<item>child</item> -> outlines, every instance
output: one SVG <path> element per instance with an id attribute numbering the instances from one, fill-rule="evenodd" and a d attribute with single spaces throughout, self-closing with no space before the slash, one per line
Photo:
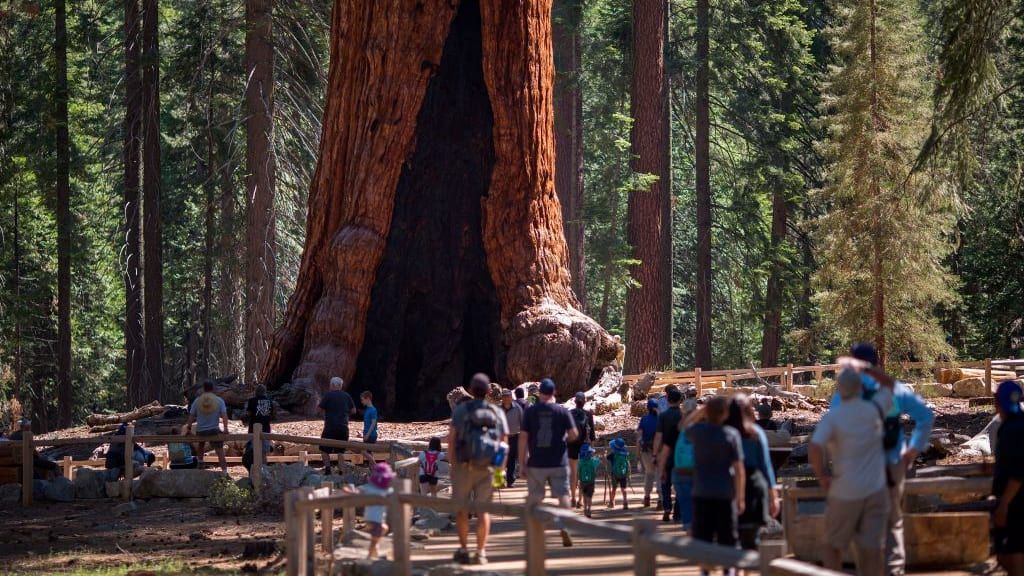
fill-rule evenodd
<path id="1" fill-rule="evenodd" d="M 597 470 L 600 460 L 594 456 L 594 451 L 589 443 L 585 443 L 580 447 L 579 459 L 577 465 L 580 488 L 583 503 L 584 515 L 589 518 L 592 517 L 592 501 L 595 489 Z"/>
<path id="2" fill-rule="evenodd" d="M 373 404 L 372 392 L 367 390 L 360 394 L 360 399 L 361 403 L 364 407 L 362 438 L 363 443 L 376 443 L 378 435 L 378 414 L 377 410 Z M 373 471 L 375 462 L 372 451 L 367 450 L 364 454 L 368 467 Z"/>
<path id="3" fill-rule="evenodd" d="M 437 472 L 438 470 L 438 461 L 447 460 L 447 454 L 441 451 L 441 441 L 440 437 L 431 437 L 427 450 L 419 454 L 419 463 L 420 471 L 419 475 L 420 493 L 425 494 L 429 492 L 431 495 L 436 497 L 439 489 Z"/>
<path id="4" fill-rule="evenodd" d="M 610 499 L 608 507 L 610 509 L 614 508 L 615 502 L 615 495 L 617 486 L 621 488 L 623 500 L 623 509 L 628 511 L 628 498 L 626 490 L 630 469 L 628 450 L 623 439 L 619 437 L 611 441 L 609 445 L 610 450 L 608 455 L 610 476 L 612 481 Z"/>
<path id="5" fill-rule="evenodd" d="M 367 558 L 372 560 L 378 558 L 378 545 L 381 537 L 388 532 L 388 526 L 385 522 L 386 516 L 386 506 L 366 506 L 364 516 L 371 539 Z M 395 475 L 388 463 L 380 463 L 375 465 L 369 479 L 369 483 L 360 487 L 361 492 L 373 495 L 388 495 L 393 491 L 391 486 Z"/>
<path id="6" fill-rule="evenodd" d="M 180 442 L 172 442 L 167 445 L 170 469 L 186 469 L 197 468 L 198 464 L 198 460 L 193 454 L 192 448 L 191 444 Z M 174 427 L 170 430 L 172 435 L 181 435 L 183 431 L 178 427 Z"/>

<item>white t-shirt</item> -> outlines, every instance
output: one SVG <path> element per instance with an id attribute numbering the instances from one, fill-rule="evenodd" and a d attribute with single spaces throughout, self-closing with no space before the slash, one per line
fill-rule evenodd
<path id="1" fill-rule="evenodd" d="M 387 506 L 376 505 L 365 507 L 364 516 L 365 521 L 381 524 L 385 524 Z M 360 491 L 365 494 L 386 496 L 392 493 L 393 488 L 384 489 L 370 483 L 359 486 Z"/>
<path id="2" fill-rule="evenodd" d="M 885 455 L 882 443 L 884 429 L 879 410 L 880 406 L 883 414 L 888 413 L 892 404 L 892 391 L 882 387 L 869 402 L 860 398 L 843 402 L 826 413 L 815 429 L 811 439 L 811 443 L 828 448 L 833 464 L 833 479 L 828 497 L 843 500 L 857 500 L 865 498 L 886 487 Z"/>

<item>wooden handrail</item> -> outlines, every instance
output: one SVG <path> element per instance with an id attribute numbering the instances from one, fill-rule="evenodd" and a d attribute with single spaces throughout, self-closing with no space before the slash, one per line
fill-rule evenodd
<path id="1" fill-rule="evenodd" d="M 922 495 L 926 494 L 939 495 L 954 493 L 986 493 L 991 489 L 992 477 L 973 477 L 969 478 L 949 477 L 935 477 L 933 478 L 911 478 L 906 480 L 904 484 L 904 493 L 910 495 Z M 827 496 L 826 490 L 819 486 L 794 486 L 785 488 L 786 494 L 794 499 L 819 499 Z"/>

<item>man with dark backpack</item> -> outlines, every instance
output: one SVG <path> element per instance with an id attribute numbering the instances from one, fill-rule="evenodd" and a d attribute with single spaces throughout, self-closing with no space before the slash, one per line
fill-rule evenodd
<path id="1" fill-rule="evenodd" d="M 486 375 L 478 373 L 472 379 L 468 389 L 472 399 L 457 405 L 453 413 L 448 436 L 449 459 L 451 463 L 452 499 L 463 502 L 489 502 L 493 495 L 494 467 L 507 457 L 508 445 L 508 427 L 504 412 L 498 407 L 487 402 L 486 397 L 490 388 L 490 380 Z M 480 513 L 477 528 L 477 545 L 476 554 L 472 559 L 467 550 L 469 526 L 468 511 L 459 511 L 455 517 L 460 547 L 452 559 L 459 564 L 485 564 L 487 560 L 485 550 L 490 528 L 490 518 L 488 513 Z"/>
<path id="2" fill-rule="evenodd" d="M 579 435 L 576 440 L 567 444 L 570 473 L 571 506 L 575 508 L 582 506 L 582 499 L 577 500 L 578 476 L 577 464 L 580 457 L 580 449 L 584 443 L 595 443 L 596 437 L 593 414 L 584 408 L 586 401 L 585 392 L 576 392 L 574 399 L 575 407 L 569 411 Z"/>

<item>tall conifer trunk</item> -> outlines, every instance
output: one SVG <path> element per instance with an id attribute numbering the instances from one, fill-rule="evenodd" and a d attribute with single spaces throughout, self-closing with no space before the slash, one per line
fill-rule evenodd
<path id="1" fill-rule="evenodd" d="M 586 308 L 585 273 L 585 241 L 583 215 L 583 142 L 582 95 L 580 84 L 582 0 L 554 0 L 552 26 L 555 72 L 555 131 L 556 153 L 555 186 L 562 207 L 564 231 L 569 252 L 569 265 L 573 288 L 584 309 Z"/>
<path id="2" fill-rule="evenodd" d="M 710 122 L 709 83 L 709 37 L 710 11 L 709 0 L 696 0 L 696 58 L 697 64 L 696 81 L 695 171 L 697 240 L 695 301 L 696 309 L 695 365 L 706 370 L 712 368 L 712 256 L 711 241 L 712 227 L 710 173 L 710 146 L 709 142 Z"/>
<path id="3" fill-rule="evenodd" d="M 141 259 L 139 203 L 142 135 L 142 97 L 140 21 L 139 0 L 125 0 L 124 8 L 125 90 L 125 114 L 123 126 L 124 208 L 124 236 L 125 240 L 123 277 L 126 297 L 125 308 L 125 339 L 127 394 L 129 407 L 139 406 L 146 403 L 148 395 L 145 376 L 145 346 L 143 332 L 143 296 L 140 275 Z"/>
<path id="4" fill-rule="evenodd" d="M 609 335 L 581 312 L 572 290 L 560 206 L 554 188 L 553 80 L 550 0 L 466 0 L 450 2 L 335 0 L 332 23 L 331 60 L 319 161 L 309 198 L 306 243 L 297 283 L 282 326 L 276 332 L 260 379 L 275 386 L 287 381 L 307 394 L 306 410 L 311 413 L 332 375 L 354 380 L 353 389 L 369 389 L 399 416 L 418 418 L 448 411 L 445 393 L 481 369 L 507 385 L 552 376 L 563 395 L 586 387 L 617 350 Z"/>
<path id="5" fill-rule="evenodd" d="M 274 326 L 274 300 L 276 280 L 275 248 L 276 244 L 274 197 L 275 163 L 273 148 L 273 98 L 274 88 L 273 73 L 272 14 L 273 0 L 246 0 L 246 52 L 245 56 L 247 76 L 246 101 L 247 118 L 246 123 L 247 141 L 246 156 L 247 166 L 246 189 L 247 228 L 246 257 L 247 268 L 246 295 L 246 329 L 244 381 L 249 383 L 255 382 L 258 370 L 265 357 L 267 348 Z"/>
<path id="6" fill-rule="evenodd" d="M 629 351 L 625 360 L 625 370 L 630 373 L 671 367 L 671 179 L 668 86 L 664 57 L 667 38 L 667 0 L 633 0 L 633 73 L 631 106 L 633 119 L 631 138 L 633 154 L 633 171 L 658 177 L 648 190 L 632 192 L 629 197 L 627 235 L 639 263 L 632 275 L 639 285 L 628 290 L 626 304 L 626 342 Z"/>
<path id="7" fill-rule="evenodd" d="M 162 399 L 167 400 L 179 400 L 179 394 L 168 394 L 163 387 L 162 237 L 161 204 L 160 96 L 159 91 L 159 56 L 158 35 L 159 13 L 158 0 L 143 0 L 142 53 L 143 198 L 144 300 L 144 331 L 147 386 L 146 400 Z"/>
<path id="8" fill-rule="evenodd" d="M 71 382 L 71 275 L 70 269 L 71 245 L 70 180 L 70 148 L 68 122 L 68 97 L 66 0 L 55 0 L 55 32 L 54 45 L 56 69 L 55 73 L 56 87 L 54 97 L 54 118 L 56 133 L 56 203 L 58 270 L 57 275 L 58 291 L 57 295 L 58 317 L 57 369 L 57 381 L 58 427 L 70 427 L 73 398 Z"/>
<path id="9" fill-rule="evenodd" d="M 781 325 L 781 316 L 783 304 L 782 291 L 782 261 L 779 253 L 785 241 L 788 212 L 786 192 L 777 181 L 779 188 L 773 194 L 771 240 L 769 249 L 771 261 L 766 293 L 765 311 L 762 342 L 761 365 L 765 367 L 777 366 L 782 336 Z"/>

